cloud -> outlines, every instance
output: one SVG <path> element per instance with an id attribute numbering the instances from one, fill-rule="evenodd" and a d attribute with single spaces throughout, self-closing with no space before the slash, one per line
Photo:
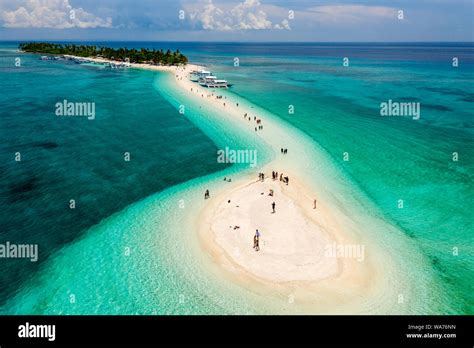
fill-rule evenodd
<path id="1" fill-rule="evenodd" d="M 239 29 L 247 30 L 248 29 L 272 29 L 272 23 L 267 18 L 267 14 L 263 10 L 259 9 L 260 5 L 259 0 L 246 0 L 242 3 L 240 3 L 231 10 L 231 18 L 235 20 L 236 26 Z"/>
<path id="2" fill-rule="evenodd" d="M 275 29 L 282 29 L 291 30 L 289 23 L 290 22 L 286 19 L 285 19 L 280 23 L 282 24 L 277 24 L 275 25 Z"/>
<path id="3" fill-rule="evenodd" d="M 69 0 L 24 0 L 20 1 L 16 1 L 16 5 L 14 9 L 10 10 L 0 8 L 0 18 L 4 27 L 11 28 L 53 28 L 57 29 L 78 28 L 95 28 L 99 27 L 108 28 L 112 27 L 112 22 L 111 18 L 102 19 L 88 12 L 81 8 L 74 8 L 69 4 Z M 8 5 L 12 6 L 13 1 Z"/>
<path id="4" fill-rule="evenodd" d="M 186 4 L 185 8 L 189 14 L 189 17 L 192 23 L 199 25 L 205 30 L 229 31 L 230 30 L 261 30 L 280 29 L 291 30 L 288 20 L 284 19 L 281 23 L 274 24 L 268 17 L 264 6 L 262 6 L 259 0 L 246 0 L 232 7 L 219 7 L 211 0 L 207 0 L 197 4 Z"/>
<path id="5" fill-rule="evenodd" d="M 207 4 L 203 8 L 202 12 L 195 10 L 190 13 L 191 20 L 196 20 L 201 22 L 203 29 L 210 30 L 231 30 L 231 24 L 228 17 L 224 16 L 224 11 L 213 4 L 212 0 L 209 0 Z"/>
<path id="6" fill-rule="evenodd" d="M 317 6 L 306 10 L 302 13 L 303 17 L 308 17 L 313 21 L 329 24 L 351 24 L 384 19 L 397 19 L 397 9 L 389 7 L 379 6 L 351 5 L 325 5 L 323 6 Z"/>

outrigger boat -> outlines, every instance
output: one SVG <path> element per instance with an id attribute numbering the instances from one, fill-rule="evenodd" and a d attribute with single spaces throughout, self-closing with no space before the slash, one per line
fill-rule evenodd
<path id="1" fill-rule="evenodd" d="M 196 80 L 192 80 L 195 82 L 199 83 L 201 86 L 209 88 L 226 88 L 230 86 L 230 84 L 228 84 L 227 80 L 219 79 L 215 76 L 209 71 L 203 70 L 199 71 L 193 71 L 192 74 L 197 76 L 199 78 Z"/>

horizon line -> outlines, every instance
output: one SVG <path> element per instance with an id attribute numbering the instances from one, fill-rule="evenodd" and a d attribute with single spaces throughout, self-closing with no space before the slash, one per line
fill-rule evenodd
<path id="1" fill-rule="evenodd" d="M 301 43 L 320 44 L 358 44 L 362 43 L 367 44 L 417 44 L 424 43 L 428 44 L 433 43 L 445 43 L 450 44 L 455 43 L 470 44 L 474 44 L 474 41 L 422 41 L 231 41 L 225 41 L 221 40 L 211 41 L 202 41 L 194 40 L 196 41 L 174 40 L 127 40 L 105 39 L 31 39 L 21 39 L 1 40 L 0 38 L 0 42 L 17 42 L 21 41 L 44 42 L 138 42 L 151 43 L 156 42 L 179 43 L 234 43 L 257 44 L 272 44 L 276 43 L 287 44 L 297 44 Z"/>

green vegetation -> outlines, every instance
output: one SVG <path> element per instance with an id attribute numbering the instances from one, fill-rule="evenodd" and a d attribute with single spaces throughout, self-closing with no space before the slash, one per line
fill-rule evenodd
<path id="1" fill-rule="evenodd" d="M 29 43 L 20 43 L 19 49 L 26 52 L 61 55 L 71 55 L 83 57 L 101 57 L 112 60 L 125 62 L 128 57 L 130 63 L 152 63 L 162 65 L 173 65 L 186 64 L 189 60 L 177 49 L 174 53 L 168 49 L 165 53 L 163 50 L 150 50 L 142 48 L 141 50 L 122 48 L 116 49 L 105 47 L 98 47 L 94 45 L 81 45 L 67 44 L 43 43 L 31 42 Z"/>

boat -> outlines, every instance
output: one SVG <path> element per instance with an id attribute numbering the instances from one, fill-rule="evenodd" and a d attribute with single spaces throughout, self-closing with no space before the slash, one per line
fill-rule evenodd
<path id="1" fill-rule="evenodd" d="M 201 77 L 212 76 L 212 73 L 210 71 L 202 70 L 197 72 L 198 77 L 203 78 Z"/>
<path id="2" fill-rule="evenodd" d="M 108 62 L 104 64 L 106 65 L 105 66 L 112 69 L 127 68 L 128 68 L 132 65 L 130 63 L 124 62 Z"/>
<path id="3" fill-rule="evenodd" d="M 217 77 L 212 75 L 208 75 L 210 76 L 204 76 L 199 78 L 197 82 L 201 85 L 204 86 L 208 84 L 208 83 L 212 83 L 213 81 L 217 80 Z"/>
<path id="4" fill-rule="evenodd" d="M 204 70 L 196 71 L 196 70 L 191 72 L 192 75 L 197 76 L 197 81 L 195 78 L 191 81 L 199 83 L 201 86 L 209 88 L 227 88 L 231 86 L 228 82 L 227 80 L 219 79 L 210 72 L 211 71 Z"/>
<path id="5" fill-rule="evenodd" d="M 205 78 L 203 82 L 199 84 L 208 88 L 226 88 L 228 87 L 228 83 L 227 80 L 218 79 L 214 76 L 210 76 L 210 77 Z"/>
<path id="6" fill-rule="evenodd" d="M 228 87 L 228 83 L 227 80 L 222 80 L 222 79 L 220 80 L 215 80 L 206 85 L 209 88 L 226 88 Z"/>

